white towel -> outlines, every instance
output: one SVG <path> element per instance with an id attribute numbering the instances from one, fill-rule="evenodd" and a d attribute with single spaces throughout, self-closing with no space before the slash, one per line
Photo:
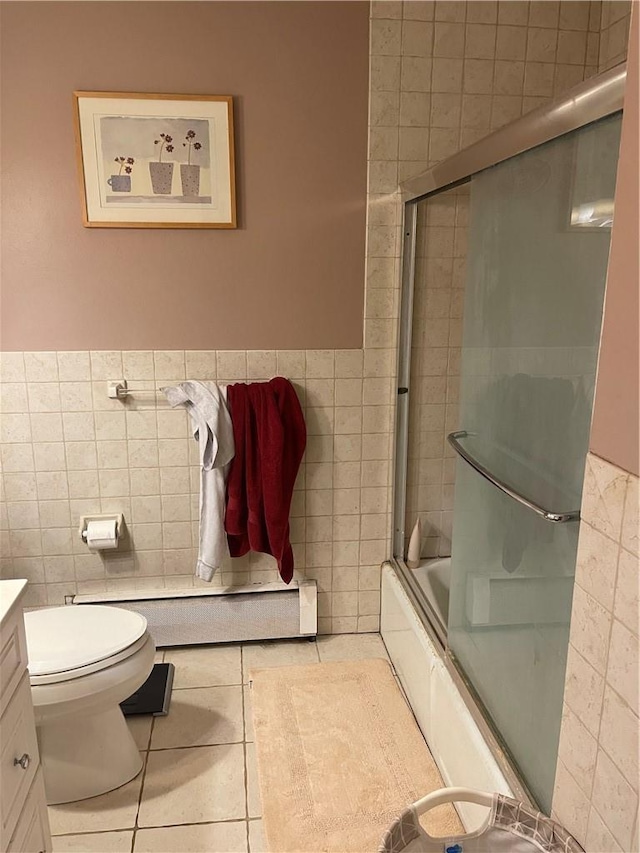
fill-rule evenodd
<path id="1" fill-rule="evenodd" d="M 191 418 L 194 436 L 198 442 L 201 471 L 200 504 L 199 554 L 195 573 L 197 577 L 210 582 L 216 569 L 220 566 L 229 552 L 224 526 L 226 483 L 229 465 L 235 453 L 232 424 L 226 402 L 226 387 L 219 386 L 214 383 L 189 380 L 178 385 L 162 389 L 172 407 L 185 406 Z"/>

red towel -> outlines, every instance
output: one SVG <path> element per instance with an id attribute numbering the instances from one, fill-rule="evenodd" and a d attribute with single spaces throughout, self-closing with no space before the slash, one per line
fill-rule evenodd
<path id="1" fill-rule="evenodd" d="M 268 382 L 230 385 L 227 389 L 227 399 L 233 425 L 235 452 L 228 475 L 225 524 L 231 557 L 243 556 L 250 550 L 266 553 L 275 557 L 282 580 L 287 584 L 292 580 L 294 566 L 292 549 L 289 540 L 289 514 L 295 480 L 306 445 L 306 427 L 299 401 L 291 383 L 282 377 L 276 377 Z"/>

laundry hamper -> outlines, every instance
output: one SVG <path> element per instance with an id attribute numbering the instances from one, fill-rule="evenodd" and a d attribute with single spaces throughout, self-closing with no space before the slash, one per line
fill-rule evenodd
<path id="1" fill-rule="evenodd" d="M 549 853 L 584 853 L 583 849 L 565 829 L 551 819 L 515 800 L 500 794 L 490 794 L 463 788 L 444 788 L 434 792 L 406 808 L 385 833 L 377 853 L 535 853 L 540 850 Z M 447 838 L 433 838 L 419 824 L 419 816 L 440 805 L 454 802 L 468 802 L 489 807 L 490 812 L 483 825 L 477 830 L 468 834 Z"/>

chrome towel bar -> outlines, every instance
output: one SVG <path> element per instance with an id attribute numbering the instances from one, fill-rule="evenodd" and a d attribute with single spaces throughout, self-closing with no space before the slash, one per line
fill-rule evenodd
<path id="1" fill-rule="evenodd" d="M 530 509 L 544 519 L 553 523 L 562 523 L 579 520 L 580 516 L 579 511 L 564 513 L 555 513 L 544 508 L 517 492 L 498 477 L 494 475 L 477 460 L 462 446 L 459 440 L 471 435 L 468 431 L 460 430 L 451 433 L 446 437 L 449 443 L 456 453 L 483 477 L 502 492 L 522 505 Z"/>

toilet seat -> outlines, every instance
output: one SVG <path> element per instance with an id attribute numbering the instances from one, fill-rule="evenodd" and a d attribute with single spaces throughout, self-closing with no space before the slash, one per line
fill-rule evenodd
<path id="1" fill-rule="evenodd" d="M 147 632 L 143 636 L 132 645 L 118 653 L 102 660 L 83 666 L 71 669 L 47 674 L 35 675 L 30 675 L 30 682 L 32 686 L 48 684 L 54 684 L 72 680 L 86 675 L 104 670 L 132 656 L 144 646 L 148 638 Z"/>
<path id="2" fill-rule="evenodd" d="M 106 669 L 133 655 L 143 647 L 147 639 L 147 620 L 138 613 L 118 608 L 96 605 L 75 605 L 45 609 L 25 613 L 25 623 L 31 685 L 53 684 L 71 680 Z"/>

